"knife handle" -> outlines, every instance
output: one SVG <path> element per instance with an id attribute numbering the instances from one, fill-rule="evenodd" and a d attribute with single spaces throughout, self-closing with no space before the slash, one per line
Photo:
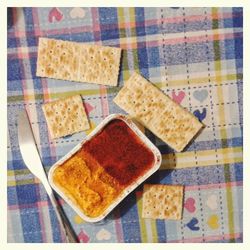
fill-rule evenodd
<path id="1" fill-rule="evenodd" d="M 52 204 L 55 210 L 55 212 L 57 216 L 59 223 L 61 227 L 64 231 L 65 236 L 66 240 L 66 242 L 71 243 L 79 243 L 79 241 L 68 220 L 65 214 L 55 197 L 53 193 L 53 191 L 49 196 Z"/>

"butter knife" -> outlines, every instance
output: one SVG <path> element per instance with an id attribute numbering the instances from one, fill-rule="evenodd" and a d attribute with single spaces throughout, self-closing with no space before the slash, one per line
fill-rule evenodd
<path id="1" fill-rule="evenodd" d="M 33 174 L 40 180 L 44 187 L 51 201 L 51 203 L 54 208 L 59 223 L 65 235 L 65 241 L 71 243 L 75 243 L 79 242 L 74 232 L 71 227 L 69 222 L 66 216 L 54 195 L 54 193 L 49 183 L 43 166 L 38 152 L 32 130 L 29 120 L 28 116 L 25 110 L 24 110 L 19 113 L 18 122 L 18 135 L 19 145 L 22 157 L 24 162 L 27 167 L 31 172 Z"/>

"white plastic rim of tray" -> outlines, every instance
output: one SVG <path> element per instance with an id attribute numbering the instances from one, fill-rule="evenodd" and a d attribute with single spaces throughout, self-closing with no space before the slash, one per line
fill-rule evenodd
<path id="1" fill-rule="evenodd" d="M 123 199 L 149 177 L 158 170 L 160 166 L 162 161 L 162 157 L 160 152 L 156 146 L 145 136 L 135 124 L 132 120 L 121 114 L 112 114 L 107 117 L 88 135 L 77 145 L 68 153 L 53 165 L 50 169 L 48 175 L 48 179 L 51 186 L 75 211 L 82 219 L 88 222 L 98 222 L 105 218 Z M 124 189 L 120 195 L 115 199 L 113 203 L 110 204 L 102 214 L 97 217 L 90 217 L 84 214 L 82 210 L 74 203 L 72 201 L 53 181 L 53 173 L 56 168 L 63 163 L 73 155 L 79 150 L 81 149 L 82 145 L 100 132 L 108 123 L 115 119 L 119 119 L 125 122 L 130 128 L 151 151 L 154 155 L 155 160 L 154 164 L 144 175 L 139 178 L 133 183 Z"/>

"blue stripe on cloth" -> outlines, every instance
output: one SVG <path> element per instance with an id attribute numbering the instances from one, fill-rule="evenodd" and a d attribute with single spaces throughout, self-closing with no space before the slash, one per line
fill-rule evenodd
<path id="1" fill-rule="evenodd" d="M 63 33 L 65 34 L 59 34 L 47 35 L 48 38 L 60 39 L 61 40 L 66 40 L 70 41 L 72 39 L 72 35 L 68 33 Z"/>
<path id="2" fill-rule="evenodd" d="M 223 20 L 223 24 L 224 28 L 233 28 L 234 27 L 232 18 L 226 18 L 224 19 Z"/>
<path id="3" fill-rule="evenodd" d="M 147 51 L 148 63 L 150 69 L 155 67 L 159 67 L 159 66 L 163 65 L 163 63 L 160 58 L 159 47 L 147 47 Z"/>
<path id="4" fill-rule="evenodd" d="M 7 195 L 8 205 L 14 205 L 18 204 L 17 192 L 16 191 L 16 186 L 10 186 L 8 187 L 7 188 Z"/>
<path id="5" fill-rule="evenodd" d="M 37 208 L 34 208 L 30 209 L 20 209 L 20 214 L 21 218 L 24 241 L 24 242 L 28 243 L 39 243 L 43 242 L 42 238 L 42 234 L 39 217 L 39 212 Z"/>
<path id="6" fill-rule="evenodd" d="M 33 74 L 35 74 L 36 66 L 36 62 L 35 64 L 36 58 L 34 58 L 34 61 L 33 59 L 30 66 L 31 66 L 32 75 L 34 75 L 32 79 L 31 78 L 32 84 L 32 88 L 36 94 L 43 94 L 44 92 L 44 90 L 42 84 L 42 79 L 41 77 L 37 77 Z M 40 101 L 38 105 L 37 103 L 38 108 L 41 104 L 42 105 L 43 98 L 42 97 Z"/>
<path id="7" fill-rule="evenodd" d="M 14 91 L 18 92 L 19 90 L 19 92 L 22 91 L 22 83 L 21 85 L 19 80 L 9 80 L 7 86 L 8 95 L 13 96 L 11 95 L 10 94 L 11 91 L 15 92 Z"/>
<path id="8" fill-rule="evenodd" d="M 159 26 L 157 25 L 148 25 L 145 27 L 145 31 L 147 35 L 151 35 L 158 34 L 160 30 Z M 139 36 L 141 35 L 139 31 L 138 36 Z"/>
<path id="9" fill-rule="evenodd" d="M 74 33 L 73 36 L 73 40 L 76 42 L 92 42 L 94 41 L 94 37 L 92 32 L 82 32 L 80 33 Z"/>
<path id="10" fill-rule="evenodd" d="M 170 174 L 172 179 L 173 184 L 191 185 L 203 185 L 220 183 L 224 183 L 225 181 L 224 170 L 224 166 L 222 165 L 219 165 L 215 166 L 211 166 L 201 167 L 197 169 L 196 167 L 190 168 L 178 169 L 170 171 L 168 170 L 160 170 L 162 176 Z M 241 162 L 236 164 L 230 164 L 229 166 L 230 170 L 229 170 L 231 174 L 230 181 L 235 182 L 242 181 L 243 179 L 242 170 L 242 166 Z M 237 172 L 238 170 L 238 175 L 234 175 L 235 171 Z M 198 179 L 197 177 L 197 173 L 199 177 Z"/>
<path id="11" fill-rule="evenodd" d="M 91 32 L 80 32 L 82 33 L 78 33 L 74 34 L 74 39 L 72 40 L 79 42 L 93 42 L 94 40 L 93 33 Z M 72 36 L 72 34 L 64 33 L 60 34 L 57 34 L 49 35 L 46 37 L 51 38 L 65 40 L 71 40 Z M 75 39 L 76 37 L 76 41 Z"/>
<path id="12" fill-rule="evenodd" d="M 232 8 L 233 12 L 232 11 L 233 17 L 233 27 L 241 27 L 239 28 L 243 27 L 243 8 L 241 7 L 239 8 Z"/>
<path id="13" fill-rule="evenodd" d="M 235 54 L 234 58 L 237 59 L 243 59 L 243 37 L 239 37 L 234 39 L 235 49 Z"/>
<path id="14" fill-rule="evenodd" d="M 8 161 L 7 166 L 8 164 L 8 170 L 18 170 L 27 169 L 27 168 L 24 162 L 22 161 L 24 160 L 17 160 L 13 159 L 12 161 Z M 13 155 L 14 154 L 17 152 L 18 152 L 19 156 L 20 155 L 20 151 L 19 151 L 13 151 Z"/>
<path id="15" fill-rule="evenodd" d="M 136 25 L 136 36 L 143 36 L 144 38 L 142 41 L 140 38 L 140 42 L 137 38 L 137 48 L 138 66 L 140 70 L 140 71 L 145 77 L 149 77 L 149 66 L 150 68 L 148 61 L 148 52 L 145 39 L 145 33 L 146 35 L 145 28 L 145 24 L 144 22 L 141 26 Z M 135 12 L 136 18 L 135 18 L 136 23 L 142 19 L 144 19 L 144 9 L 142 8 L 135 8 Z"/>
<path id="16" fill-rule="evenodd" d="M 238 74 L 243 74 L 243 58 L 239 58 L 241 59 L 234 59 L 235 63 L 238 67 L 239 68 L 236 68 L 237 75 Z"/>
<path id="17" fill-rule="evenodd" d="M 108 29 L 108 31 L 105 27 L 107 26 L 100 25 L 101 31 L 101 40 L 103 41 L 110 40 L 114 40 L 119 39 L 119 33 L 118 26 L 116 23 L 112 29 Z"/>
<path id="18" fill-rule="evenodd" d="M 136 15 L 135 19 L 136 23 L 140 22 L 140 25 L 136 25 L 136 34 L 137 36 L 141 36 L 145 37 L 146 33 L 145 25 L 146 27 L 144 20 L 145 20 L 144 13 L 144 8 L 135 8 L 135 15 Z"/>
<path id="19" fill-rule="evenodd" d="M 8 81 L 19 80 L 23 80 L 24 78 L 23 73 L 22 75 L 21 65 L 22 61 L 18 59 L 8 59 L 7 64 L 7 77 Z"/>
<path id="20" fill-rule="evenodd" d="M 99 12 L 99 16 L 100 24 L 99 22 L 100 28 L 100 32 L 102 42 L 103 41 L 108 40 L 119 39 L 119 34 L 120 34 L 118 26 L 118 19 L 117 12 L 116 8 L 100 8 L 98 14 Z M 99 40 L 99 34 L 96 34 L 96 36 Z"/>
<path id="21" fill-rule="evenodd" d="M 146 43 L 142 43 L 142 42 L 140 43 L 145 45 L 142 48 L 138 48 L 137 51 L 138 61 L 138 65 L 140 70 L 144 70 L 144 74 L 142 74 L 146 77 L 150 76 L 149 75 L 149 71 L 148 73 L 149 68 L 148 59 Z"/>
<path id="22" fill-rule="evenodd" d="M 30 204 L 35 203 L 39 201 L 39 198 L 37 194 L 37 189 L 36 185 L 32 184 L 27 184 L 23 185 L 17 185 L 16 188 L 16 192 L 18 200 L 18 204 L 20 205 L 25 204 Z"/>
<path id="23" fill-rule="evenodd" d="M 166 231 L 165 222 L 166 221 L 162 220 L 157 219 L 156 222 L 157 234 L 158 238 L 158 242 L 161 243 L 167 242 L 166 233 L 167 233 Z"/>
<path id="24" fill-rule="evenodd" d="M 31 72 L 32 79 L 35 81 L 33 81 L 34 85 L 34 88 L 37 89 L 41 89 L 42 91 L 41 78 L 42 77 L 37 77 L 36 75 L 37 61 L 37 57 L 33 57 L 29 59 L 30 68 Z"/>
<path id="25" fill-rule="evenodd" d="M 241 13 L 239 14 L 243 15 L 243 8 L 241 7 L 233 7 L 232 9 L 233 13 Z M 242 27 L 242 26 L 241 25 L 241 27 Z"/>
<path id="26" fill-rule="evenodd" d="M 99 10 L 99 19 L 101 24 L 113 24 L 118 22 L 117 13 L 117 8 L 112 8 L 112 7 L 110 8 L 101 8 L 97 9 Z"/>
<path id="27" fill-rule="evenodd" d="M 141 7 L 137 7 L 133 8 L 135 9 L 135 16 L 136 22 L 142 22 L 144 23 L 145 19 L 145 15 L 144 11 L 145 13 L 145 8 Z M 146 24 L 142 25 L 144 26 Z"/>
<path id="28" fill-rule="evenodd" d="M 23 11 L 25 23 L 25 27 L 32 26 L 33 26 L 33 19 L 32 8 L 23 8 Z"/>
<path id="29" fill-rule="evenodd" d="M 206 141 L 200 141 L 192 143 L 184 150 L 189 151 L 200 150 L 198 151 L 214 149 L 223 148 L 223 144 L 221 140 L 219 139 L 214 139 L 216 140 Z M 241 147 L 243 144 L 242 138 L 240 137 L 236 137 L 234 138 L 227 138 L 227 147 Z M 234 131 L 234 127 L 230 128 L 229 127 L 228 131 Z M 237 127 L 236 129 L 237 129 L 236 131 L 241 129 L 241 127 Z"/>
<path id="30" fill-rule="evenodd" d="M 172 45 L 166 45 L 165 47 L 167 63 L 169 65 L 176 65 L 190 63 L 188 64 L 203 62 L 207 62 L 209 57 L 209 62 L 213 62 L 215 56 L 213 50 L 209 49 L 209 53 L 208 55 L 207 52 L 207 47 L 208 45 L 208 49 L 213 47 L 213 42 L 209 40 L 208 44 L 207 42 L 197 43 L 187 43 L 187 45 L 184 44 L 184 43 Z M 227 54 L 222 49 L 220 52 L 220 60 L 224 60 L 227 59 Z M 221 46 L 225 47 L 224 41 L 220 41 L 221 45 Z M 240 42 L 242 38 L 235 38 L 235 40 Z M 234 39 L 227 39 L 227 43 L 230 43 L 230 40 L 234 41 Z M 187 59 L 186 57 L 186 53 L 185 49 L 187 46 Z M 241 55 L 239 52 L 238 54 L 239 58 Z"/>
<path id="31" fill-rule="evenodd" d="M 49 210 L 49 214 L 50 216 L 51 228 L 53 236 L 53 241 L 56 243 L 58 243 L 62 242 L 63 238 L 62 240 L 60 229 L 60 226 L 57 219 L 56 215 L 53 209 L 50 209 Z M 49 208 L 52 206 L 50 205 L 49 205 Z"/>
<path id="32" fill-rule="evenodd" d="M 138 216 L 138 212 L 136 202 L 135 192 L 133 192 L 119 204 L 119 206 L 121 217 L 122 226 L 123 230 L 124 242 L 130 242 L 128 243 L 135 242 L 133 243 L 140 242 L 141 242 L 140 227 L 138 221 L 139 223 Z"/>
<path id="33" fill-rule="evenodd" d="M 28 33 L 26 37 L 28 47 L 38 46 L 38 35 L 37 37 L 34 33 L 34 31 L 30 31 L 32 32 L 25 32 Z"/>
<path id="34" fill-rule="evenodd" d="M 242 44 L 243 38 L 241 37 L 239 38 L 231 39 L 227 39 L 220 42 L 223 43 L 224 41 L 224 44 L 219 45 L 224 47 L 222 48 L 225 48 L 225 59 L 242 59 L 243 57 L 243 49 Z"/>
<path id="35" fill-rule="evenodd" d="M 243 163 L 237 163 L 233 164 L 230 164 L 230 176 L 233 181 L 243 181 Z"/>
<path id="36" fill-rule="evenodd" d="M 9 37 L 8 35 L 7 40 L 7 48 L 17 48 L 17 41 L 15 37 Z"/>

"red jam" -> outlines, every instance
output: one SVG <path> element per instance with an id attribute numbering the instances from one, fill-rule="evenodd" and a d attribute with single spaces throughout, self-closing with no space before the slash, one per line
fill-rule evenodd
<path id="1" fill-rule="evenodd" d="M 144 145 L 135 133 L 129 127 L 125 122 L 119 119 L 114 119 L 103 128 L 101 132 L 96 135 L 90 140 L 85 143 L 80 151 L 84 154 L 87 154 L 94 158 L 105 170 L 108 174 L 114 178 L 120 185 L 127 186 L 134 182 L 148 170 L 151 168 L 154 162 L 154 155 L 148 147 Z"/>

